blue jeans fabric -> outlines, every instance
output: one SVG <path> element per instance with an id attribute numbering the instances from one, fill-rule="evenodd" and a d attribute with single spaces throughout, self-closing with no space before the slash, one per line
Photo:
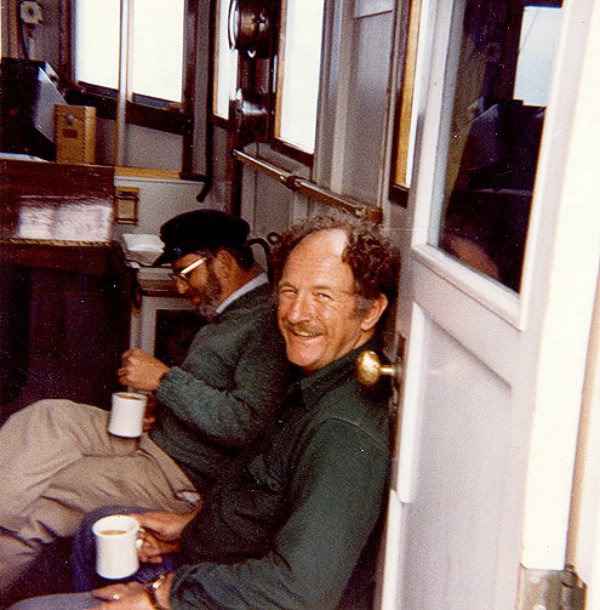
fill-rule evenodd
<path id="1" fill-rule="evenodd" d="M 177 557 L 173 555 L 164 557 L 162 563 L 158 564 L 141 563 L 139 570 L 133 576 L 120 580 L 110 580 L 100 577 L 96 572 L 95 564 L 96 558 L 95 538 L 92 529 L 93 524 L 102 517 L 114 514 L 124 514 L 149 512 L 148 508 L 114 505 L 99 508 L 92 511 L 82 520 L 74 534 L 73 547 L 71 558 L 71 565 L 73 576 L 74 592 L 86 592 L 96 588 L 119 582 L 137 581 L 143 583 L 153 580 L 161 574 L 171 572 L 177 568 L 178 564 Z"/>

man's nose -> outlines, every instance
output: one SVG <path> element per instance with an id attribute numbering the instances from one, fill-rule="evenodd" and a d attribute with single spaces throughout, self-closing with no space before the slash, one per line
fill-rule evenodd
<path id="1" fill-rule="evenodd" d="M 295 323 L 306 321 L 310 318 L 311 310 L 310 300 L 307 295 L 297 294 L 289 305 L 286 317 L 290 322 Z"/>
<path id="2" fill-rule="evenodd" d="M 184 280 L 177 278 L 176 281 L 176 287 L 177 291 L 180 295 L 185 296 L 187 295 L 190 287 L 188 283 Z"/>

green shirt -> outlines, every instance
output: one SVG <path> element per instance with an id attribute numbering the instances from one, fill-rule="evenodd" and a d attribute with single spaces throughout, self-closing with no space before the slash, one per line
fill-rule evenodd
<path id="1" fill-rule="evenodd" d="M 274 299 L 270 285 L 263 285 L 238 298 L 212 321 L 199 330 L 181 367 L 173 367 L 162 378 L 157 394 L 160 404 L 151 437 L 163 450 L 171 456 L 199 489 L 204 490 L 217 479 L 233 458 L 258 439 L 273 419 L 286 391 L 289 367 L 285 355 L 285 346 L 277 327 Z"/>
<path id="2" fill-rule="evenodd" d="M 305 377 L 292 387 L 273 433 L 246 466 L 216 487 L 209 503 L 186 529 L 183 538 L 183 558 L 188 564 L 176 571 L 170 601 L 176 610 L 196 608 L 234 609 L 285 609 L 325 610 L 336 607 L 359 556 L 381 512 L 387 479 L 389 455 L 389 433 L 386 383 L 375 389 L 364 388 L 356 381 L 354 366 L 357 355 L 364 349 L 377 348 L 372 341 L 312 375 Z"/>

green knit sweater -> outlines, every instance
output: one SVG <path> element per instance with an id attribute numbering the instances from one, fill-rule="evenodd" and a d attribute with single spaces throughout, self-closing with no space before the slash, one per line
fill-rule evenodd
<path id="1" fill-rule="evenodd" d="M 218 478 L 220 473 L 239 453 L 257 440 L 271 421 L 285 394 L 288 370 L 284 344 L 277 327 L 274 299 L 270 285 L 263 285 L 238 298 L 211 322 L 199 330 L 181 367 L 173 367 L 164 376 L 156 394 L 160 402 L 155 426 L 150 437 L 174 459 L 200 491 L 204 491 Z"/>

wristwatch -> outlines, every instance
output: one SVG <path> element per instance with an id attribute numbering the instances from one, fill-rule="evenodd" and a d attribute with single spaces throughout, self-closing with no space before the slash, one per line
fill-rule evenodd
<path id="1" fill-rule="evenodd" d="M 156 592 L 166 579 L 167 577 L 165 573 L 159 575 L 156 579 L 145 584 L 144 587 L 149 597 L 150 602 L 154 610 L 167 610 L 158 600 Z"/>

